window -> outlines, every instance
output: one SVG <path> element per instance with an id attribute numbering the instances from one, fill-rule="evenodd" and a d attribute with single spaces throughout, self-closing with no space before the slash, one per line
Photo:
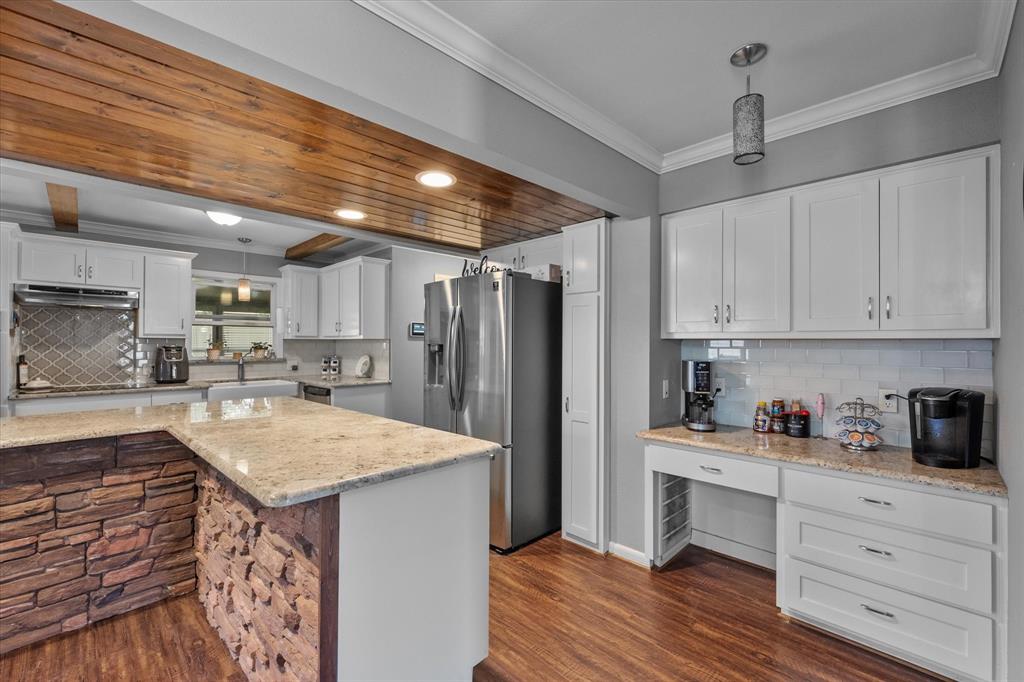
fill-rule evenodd
<path id="1" fill-rule="evenodd" d="M 195 312 L 191 337 L 191 357 L 203 357 L 211 342 L 221 342 L 225 356 L 237 351 L 247 353 L 254 342 L 271 344 L 274 339 L 272 316 L 273 284 L 256 281 L 252 281 L 250 302 L 237 301 L 237 289 L 234 281 L 193 278 L 193 286 L 195 301 Z"/>

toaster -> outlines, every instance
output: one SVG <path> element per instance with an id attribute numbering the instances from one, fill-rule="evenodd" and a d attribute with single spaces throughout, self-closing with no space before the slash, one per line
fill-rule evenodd
<path id="1" fill-rule="evenodd" d="M 189 363 L 187 353 L 183 346 L 168 346 L 157 346 L 154 376 L 156 383 L 183 383 L 189 380 Z"/>

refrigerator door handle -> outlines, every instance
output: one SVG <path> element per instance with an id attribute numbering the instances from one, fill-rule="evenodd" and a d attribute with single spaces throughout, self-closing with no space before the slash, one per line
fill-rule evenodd
<path id="1" fill-rule="evenodd" d="M 447 381 L 447 385 L 449 404 L 451 410 L 455 410 L 456 406 L 454 390 L 454 374 L 453 370 L 455 326 L 458 307 L 452 308 L 446 342 L 445 356 L 445 370 Z"/>
<path id="2" fill-rule="evenodd" d="M 456 360 L 456 382 L 457 393 L 456 408 L 459 412 L 464 408 L 466 353 L 467 353 L 466 344 L 465 322 L 461 304 L 456 308 L 456 338 L 455 351 L 457 355 Z"/>

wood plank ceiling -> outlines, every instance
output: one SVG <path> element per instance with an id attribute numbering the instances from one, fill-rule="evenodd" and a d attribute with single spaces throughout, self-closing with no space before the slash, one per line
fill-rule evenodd
<path id="1" fill-rule="evenodd" d="M 601 210 L 329 106 L 48 0 L 0 0 L 0 154 L 6 157 L 398 237 L 475 250 L 555 233 L 562 226 L 604 215 Z M 447 189 L 429 189 L 415 182 L 416 173 L 429 169 L 447 170 L 459 180 Z M 333 215 L 338 208 L 354 208 L 367 214 L 363 221 L 346 221 Z"/>

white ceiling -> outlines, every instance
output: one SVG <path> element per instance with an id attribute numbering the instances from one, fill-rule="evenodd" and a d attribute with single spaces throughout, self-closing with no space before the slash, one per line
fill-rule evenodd
<path id="1" fill-rule="evenodd" d="M 745 42 L 760 41 L 770 46 L 766 60 L 751 69 L 753 89 L 765 95 L 768 140 L 781 137 L 997 75 L 1016 0 L 753 0 L 717 1 L 581 0 L 557 2 L 548 0 L 437 0 L 417 4 L 392 0 L 358 0 L 360 4 L 653 169 L 665 171 L 731 152 L 731 104 L 744 90 L 745 72 L 728 64 L 731 52 Z"/>
<path id="2" fill-rule="evenodd" d="M 248 252 L 282 256 L 288 247 L 315 236 L 320 232 L 246 217 L 234 227 L 217 226 L 198 208 L 149 200 L 85 186 L 78 191 L 80 232 L 84 234 L 102 234 L 146 240 L 181 248 L 191 245 L 234 250 L 242 250 L 237 237 L 250 237 L 253 241 L 247 248 Z M 44 179 L 0 173 L 0 214 L 9 219 L 28 224 L 53 224 Z M 316 260 L 336 260 L 348 253 L 370 247 L 374 242 L 356 238 L 342 246 L 319 254 Z"/>

